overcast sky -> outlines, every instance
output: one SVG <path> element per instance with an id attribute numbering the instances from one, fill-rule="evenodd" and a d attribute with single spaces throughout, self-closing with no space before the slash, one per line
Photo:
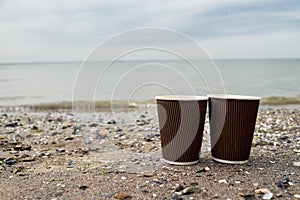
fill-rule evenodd
<path id="1" fill-rule="evenodd" d="M 179 31 L 191 37 L 204 46 L 213 58 L 300 58 L 300 0 L 242 0 L 209 0 L 205 1 L 195 0 L 179 0 L 165 1 L 151 0 L 147 1 L 135 0 L 112 0 L 106 1 L 74 0 L 0 0 L 0 62 L 63 61 L 82 61 L 96 45 L 113 35 L 126 30 L 143 27 L 163 27 Z"/>

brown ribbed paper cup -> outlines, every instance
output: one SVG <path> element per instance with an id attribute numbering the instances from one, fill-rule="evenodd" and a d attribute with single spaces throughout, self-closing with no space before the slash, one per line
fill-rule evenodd
<path id="1" fill-rule="evenodd" d="M 233 95 L 209 95 L 209 115 L 210 125 L 211 147 L 212 158 L 216 161 L 229 164 L 243 164 L 247 162 L 249 158 L 253 139 L 257 115 L 260 102 L 260 97 Z"/>
<path id="2" fill-rule="evenodd" d="M 202 143 L 203 132 L 207 107 L 207 102 L 208 98 L 203 96 L 158 96 L 154 98 L 156 98 L 157 104 L 159 123 L 161 139 L 161 143 L 163 160 L 167 163 L 177 165 L 187 165 L 196 164 L 199 160 L 199 155 Z"/>

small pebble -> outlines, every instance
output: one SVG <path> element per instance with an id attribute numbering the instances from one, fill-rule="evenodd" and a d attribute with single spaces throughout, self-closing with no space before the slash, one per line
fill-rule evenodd
<path id="1" fill-rule="evenodd" d="M 107 124 L 116 124 L 116 121 L 113 119 L 109 121 L 108 120 Z"/>
<path id="2" fill-rule="evenodd" d="M 203 168 L 207 171 L 208 171 L 212 170 L 208 167 Z"/>
<path id="3" fill-rule="evenodd" d="M 143 120 L 136 120 L 137 125 L 142 126 L 144 126 L 147 122 Z"/>
<path id="4" fill-rule="evenodd" d="M 15 162 L 14 158 L 8 158 L 4 160 L 5 164 L 10 165 L 16 164 L 15 163 Z"/>
<path id="5" fill-rule="evenodd" d="M 188 187 L 181 191 L 180 192 L 176 192 L 176 194 L 181 195 L 187 195 L 195 193 L 200 193 L 201 191 L 199 187 L 191 186 L 189 187 Z"/>
<path id="6" fill-rule="evenodd" d="M 114 126 L 114 131 L 117 132 L 121 132 L 122 130 L 122 129 L 116 126 L 115 128 Z"/>
<path id="7" fill-rule="evenodd" d="M 271 148 L 268 150 L 272 151 L 276 151 L 276 149 L 275 148 Z"/>
<path id="8" fill-rule="evenodd" d="M 273 198 L 273 193 L 269 192 L 267 194 L 266 192 L 263 196 L 263 199 L 268 200 Z"/>
<path id="9" fill-rule="evenodd" d="M 208 167 L 204 167 L 206 168 L 201 168 L 200 170 L 196 171 L 196 173 L 200 173 L 210 171 L 210 168 Z"/>
<path id="10" fill-rule="evenodd" d="M 25 145 L 21 147 L 21 150 L 31 150 L 31 146 L 29 145 Z"/>
<path id="11" fill-rule="evenodd" d="M 282 197 L 283 193 L 282 195 L 282 192 L 280 192 L 276 194 L 276 197 Z"/>
<path id="12" fill-rule="evenodd" d="M 292 150 L 296 153 L 300 153 L 300 150 L 296 149 L 294 149 Z"/>
<path id="13" fill-rule="evenodd" d="M 290 186 L 289 181 L 288 177 L 287 179 L 286 177 L 283 181 L 279 181 L 276 183 L 277 187 L 280 187 L 285 189 L 289 187 Z"/>
<path id="14" fill-rule="evenodd" d="M 6 124 L 5 127 L 17 127 L 18 125 L 18 123 L 17 122 L 13 122 L 13 123 Z"/>
<path id="15" fill-rule="evenodd" d="M 141 193 L 145 194 L 149 193 L 149 191 L 144 189 L 139 190 L 141 191 Z"/>
<path id="16" fill-rule="evenodd" d="M 89 127 L 94 128 L 94 127 L 98 127 L 98 124 L 97 123 L 93 123 L 89 125 Z"/>
<path id="17" fill-rule="evenodd" d="M 269 190 L 265 188 L 260 188 L 262 189 L 256 189 L 255 192 L 257 194 L 263 194 L 263 199 L 267 200 L 272 199 L 273 195 L 273 193 Z"/>
<path id="18" fill-rule="evenodd" d="M 184 188 L 185 187 L 181 185 L 177 185 L 175 189 L 175 192 L 179 192 L 183 190 Z"/>
<path id="19" fill-rule="evenodd" d="M 13 147 L 15 151 L 16 149 L 17 151 L 22 149 L 22 146 L 21 145 L 17 145 Z"/>
<path id="20" fill-rule="evenodd" d="M 171 196 L 171 200 L 183 200 L 183 198 L 182 197 L 177 195 L 178 194 L 172 194 Z"/>
<path id="21" fill-rule="evenodd" d="M 219 183 L 223 183 L 228 184 L 227 180 L 226 179 L 222 179 L 217 182 Z"/>
<path id="22" fill-rule="evenodd" d="M 300 194 L 296 194 L 293 196 L 297 199 L 300 199 Z"/>
<path id="23" fill-rule="evenodd" d="M 75 139 L 74 137 L 67 137 L 63 140 L 67 141 Z"/>
<path id="24" fill-rule="evenodd" d="M 300 167 L 300 162 L 294 162 L 293 165 L 297 167 Z"/>
<path id="25" fill-rule="evenodd" d="M 79 189 L 81 190 L 85 190 L 89 187 L 84 185 L 83 185 L 78 187 L 80 188 Z"/>
<path id="26" fill-rule="evenodd" d="M 59 187 L 65 187 L 65 185 L 63 184 L 58 183 L 56 186 Z"/>
<path id="27" fill-rule="evenodd" d="M 57 152 L 62 152 L 60 153 L 67 151 L 63 148 L 56 149 Z"/>
<path id="28" fill-rule="evenodd" d="M 130 197 L 130 194 L 126 192 L 122 192 L 124 193 L 116 193 L 114 196 L 115 199 L 119 199 L 122 200 L 126 199 Z"/>

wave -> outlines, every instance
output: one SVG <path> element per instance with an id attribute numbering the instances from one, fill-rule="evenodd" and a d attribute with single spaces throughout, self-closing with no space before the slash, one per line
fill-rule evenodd
<path id="1" fill-rule="evenodd" d="M 8 97 L 10 96 L 6 96 L 4 97 L 0 97 L 0 101 L 11 101 L 16 100 L 31 99 L 40 99 L 43 97 L 41 96 L 29 96 L 31 97 L 27 96 L 12 96 Z"/>
<path id="2" fill-rule="evenodd" d="M 111 110 L 112 108 L 116 109 L 120 109 L 131 108 L 131 109 L 139 107 L 139 105 L 142 105 L 146 103 L 144 102 L 136 102 L 132 103 L 125 101 L 112 101 L 105 100 L 101 101 L 90 102 L 86 101 L 80 101 L 72 102 L 68 101 L 56 103 L 46 103 L 34 105 L 30 105 L 29 107 L 30 109 L 39 110 L 55 110 L 60 109 L 65 110 L 69 110 L 73 108 L 77 110 L 84 110 L 84 109 L 88 110 L 92 107 L 95 107 L 96 110 Z"/>
<path id="3" fill-rule="evenodd" d="M 12 106 L 0 106 L 0 111 L 4 112 L 5 111 L 69 111 L 73 110 L 77 112 L 86 112 L 90 111 L 95 108 L 95 111 L 105 111 L 109 112 L 113 110 L 116 111 L 132 111 L 139 108 L 145 107 L 150 104 L 154 104 L 156 102 L 153 100 L 148 100 L 132 102 L 124 101 L 116 101 L 100 100 L 98 101 L 93 102 L 83 101 L 78 101 L 74 102 L 70 101 L 57 102 L 53 103 L 46 103 L 26 105 Z"/>

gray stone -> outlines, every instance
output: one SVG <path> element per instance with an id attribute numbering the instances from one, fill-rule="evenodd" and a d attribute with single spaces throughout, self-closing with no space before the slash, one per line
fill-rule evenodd
<path id="1" fill-rule="evenodd" d="M 93 123 L 88 126 L 92 128 L 94 127 L 98 127 L 98 125 L 99 124 Z"/>
<path id="2" fill-rule="evenodd" d="M 182 197 L 177 195 L 178 194 L 172 194 L 171 196 L 171 200 L 183 200 L 183 198 Z"/>
<path id="3" fill-rule="evenodd" d="M 200 193 L 201 191 L 199 187 L 193 186 L 189 186 L 191 187 L 188 187 L 183 190 L 179 192 L 176 192 L 176 194 L 181 195 L 187 195 L 195 193 Z"/>
<path id="4" fill-rule="evenodd" d="M 293 165 L 297 167 L 300 167 L 300 162 L 294 162 Z"/>

